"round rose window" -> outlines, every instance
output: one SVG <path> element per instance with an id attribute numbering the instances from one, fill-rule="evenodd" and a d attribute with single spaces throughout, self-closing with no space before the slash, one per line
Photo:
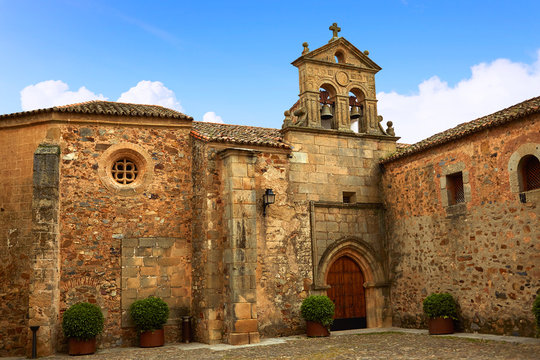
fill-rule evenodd
<path id="1" fill-rule="evenodd" d="M 138 173 L 137 165 L 133 161 L 128 158 L 121 158 L 113 163 L 111 173 L 114 179 L 117 183 L 125 185 L 130 184 L 136 180 Z"/>

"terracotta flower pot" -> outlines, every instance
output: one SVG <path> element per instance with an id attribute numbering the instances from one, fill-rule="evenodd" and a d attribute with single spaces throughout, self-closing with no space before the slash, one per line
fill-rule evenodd
<path id="1" fill-rule="evenodd" d="M 148 331 L 142 332 L 140 335 L 140 347 L 156 347 L 163 346 L 164 344 L 164 329 L 158 329 L 160 330 Z"/>
<path id="2" fill-rule="evenodd" d="M 328 329 L 318 322 L 306 321 L 306 333 L 308 337 L 326 337 L 330 335 L 330 333 Z"/>
<path id="3" fill-rule="evenodd" d="M 94 338 L 86 340 L 79 339 L 75 338 L 69 338 L 68 343 L 68 349 L 69 355 L 84 355 L 91 354 L 95 353 L 96 349 L 96 339 Z"/>
<path id="4" fill-rule="evenodd" d="M 453 319 L 449 318 L 444 318 L 440 317 L 431 319 L 433 318 L 428 319 L 428 324 L 429 334 L 431 335 L 450 334 L 454 333 Z"/>

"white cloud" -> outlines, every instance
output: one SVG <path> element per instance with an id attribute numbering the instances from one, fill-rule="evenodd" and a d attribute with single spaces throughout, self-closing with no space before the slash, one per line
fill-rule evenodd
<path id="1" fill-rule="evenodd" d="M 101 94 L 95 94 L 83 86 L 77 91 L 70 91 L 67 84 L 59 80 L 48 80 L 32 85 L 27 86 L 20 92 L 21 106 L 23 111 L 44 108 L 48 108 L 53 106 L 69 104 L 93 100 L 106 100 L 108 99 Z"/>
<path id="2" fill-rule="evenodd" d="M 413 143 L 460 124 L 494 112 L 528 99 L 540 95 L 540 49 L 537 54 L 537 60 L 531 65 L 511 61 L 507 59 L 498 59 L 490 63 L 482 63 L 471 67 L 471 77 L 463 80 L 452 87 L 438 77 L 434 76 L 418 85 L 418 93 L 411 95 L 404 95 L 393 92 L 387 93 L 383 92 L 377 93 L 378 103 L 378 113 L 384 116 L 383 126 L 388 121 L 393 121 L 396 135 L 403 137 L 399 142 Z"/>
<path id="3" fill-rule="evenodd" d="M 122 102 L 144 104 L 159 105 L 179 111 L 183 111 L 183 109 L 176 97 L 174 92 L 166 87 L 160 81 L 150 81 L 144 80 L 139 82 L 136 86 L 131 88 L 126 92 L 122 93 L 120 97 L 117 101 Z"/>
<path id="4" fill-rule="evenodd" d="M 216 115 L 216 113 L 214 112 L 206 112 L 203 116 L 203 122 L 221 123 L 225 123 L 224 122 L 221 117 L 221 116 Z"/>

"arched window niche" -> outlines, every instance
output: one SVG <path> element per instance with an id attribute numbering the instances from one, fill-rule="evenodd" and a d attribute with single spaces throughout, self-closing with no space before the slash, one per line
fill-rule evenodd
<path id="1" fill-rule="evenodd" d="M 320 116 L 321 120 L 321 127 L 325 129 L 337 129 L 336 124 L 334 120 L 335 109 L 336 91 L 332 85 L 328 84 L 322 84 L 319 90 Z"/>
<path id="2" fill-rule="evenodd" d="M 540 144 L 536 143 L 525 143 L 520 146 L 510 157 L 508 164 L 508 169 L 510 184 L 510 190 L 519 195 L 519 201 L 523 203 L 530 202 L 535 202 L 540 200 Z"/>
<path id="3" fill-rule="evenodd" d="M 349 110 L 350 122 L 351 130 L 356 133 L 366 133 L 366 125 L 364 121 L 362 121 L 364 117 L 365 100 L 365 96 L 361 89 L 356 88 L 352 88 L 349 93 Z"/>
<path id="4" fill-rule="evenodd" d="M 520 192 L 524 192 L 533 190 L 540 189 L 540 160 L 534 155 L 527 155 L 520 159 L 518 166 L 518 176 L 519 182 Z"/>

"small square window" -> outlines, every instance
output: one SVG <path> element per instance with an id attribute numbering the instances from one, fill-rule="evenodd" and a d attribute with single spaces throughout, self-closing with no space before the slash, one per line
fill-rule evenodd
<path id="1" fill-rule="evenodd" d="M 343 192 L 343 203 L 355 203 L 356 201 L 356 193 L 354 192 Z"/>
<path id="2" fill-rule="evenodd" d="M 451 174 L 446 176 L 446 181 L 447 185 L 446 186 L 448 194 L 448 205 L 454 205 L 465 202 L 464 194 L 463 177 L 462 172 L 457 173 Z"/>

